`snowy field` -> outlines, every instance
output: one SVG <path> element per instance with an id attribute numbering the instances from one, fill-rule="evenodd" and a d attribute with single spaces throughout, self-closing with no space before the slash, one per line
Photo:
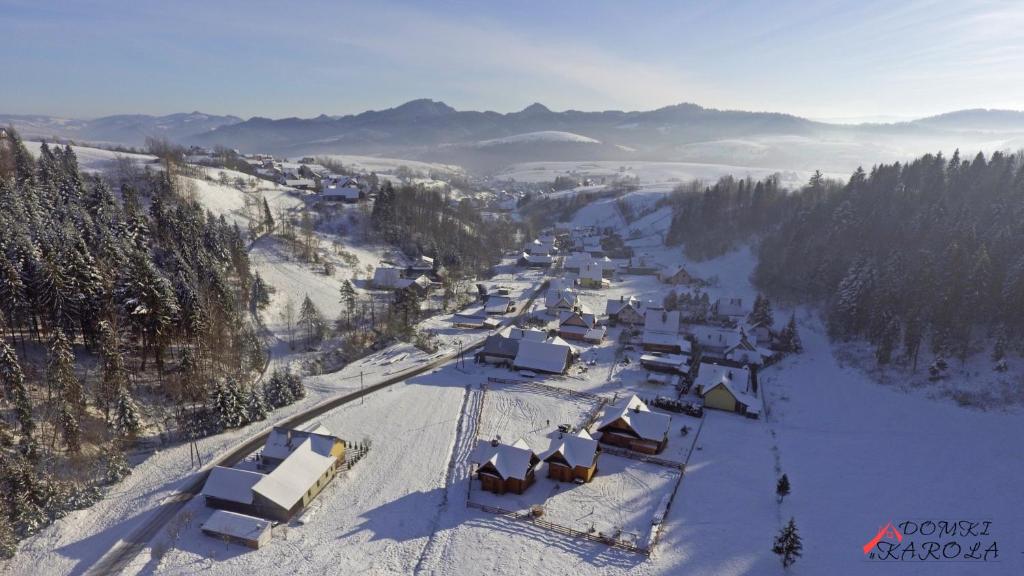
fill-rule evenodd
<path id="1" fill-rule="evenodd" d="M 948 399 L 931 399 L 920 391 L 906 392 L 870 381 L 862 371 L 842 367 L 835 358 L 821 322 L 812 315 L 805 315 L 800 325 L 805 352 L 765 371 L 761 379 L 770 411 L 768 422 L 779 452 L 781 469 L 788 474 L 794 489 L 781 508 L 783 517 L 795 516 L 806 544 L 802 568 L 810 572 L 840 569 L 843 574 L 876 574 L 883 569 L 900 574 L 1024 574 L 1024 494 L 1019 481 L 1024 473 L 1024 447 L 1016 440 L 1024 427 L 1024 418 L 1019 411 L 987 412 L 961 407 Z M 866 561 L 860 548 L 887 522 L 934 520 L 992 521 L 991 531 L 1001 549 L 1000 562 L 977 566 L 967 563 L 901 565 L 880 567 Z"/>
<path id="2" fill-rule="evenodd" d="M 551 440 L 558 436 L 557 425 L 566 424 L 576 427 L 581 426 L 599 404 L 594 400 L 584 397 L 559 396 L 540 389 L 523 386 L 500 384 L 489 384 L 479 425 L 479 439 L 485 441 L 500 437 L 503 442 L 510 444 L 521 438 L 538 454 L 547 449 Z"/>
<path id="3" fill-rule="evenodd" d="M 547 477 L 546 464 L 538 469 L 535 483 L 522 494 L 507 493 L 500 495 L 481 490 L 478 481 L 474 481 L 469 497 L 472 502 L 527 514 L 533 506 L 543 506 L 542 520 L 579 531 L 612 537 L 645 548 L 651 536 L 655 515 L 662 509 L 664 500 L 672 491 L 680 475 L 680 470 L 609 454 L 602 454 L 599 458 L 597 472 L 591 482 L 583 484 L 558 482 Z M 515 529 L 522 526 L 524 522 L 517 522 L 509 527 Z M 550 539 L 566 538 L 565 536 L 552 533 Z"/>
<path id="4" fill-rule="evenodd" d="M 731 175 L 738 178 L 750 176 L 758 179 L 778 172 L 784 185 L 795 186 L 804 184 L 813 172 L 735 165 L 680 162 L 614 161 L 560 161 L 556 162 L 529 162 L 512 165 L 495 175 L 498 179 L 513 179 L 524 182 L 551 182 L 556 176 L 571 174 L 578 177 L 599 177 L 604 176 L 639 177 L 642 183 L 680 183 L 692 180 L 702 180 L 710 183 L 722 176 Z M 836 174 L 836 176 L 846 178 L 849 174 Z"/>
<path id="5" fill-rule="evenodd" d="M 138 166 L 150 165 L 155 168 L 159 167 L 156 157 L 148 154 L 135 154 L 118 152 L 97 148 L 78 146 L 71 146 L 79 163 L 80 168 L 83 172 L 94 173 L 105 171 L 114 165 L 119 157 L 130 160 Z M 24 141 L 25 148 L 33 155 L 38 157 L 42 142 Z M 52 148 L 59 145 L 51 142 L 47 144 Z"/>
<path id="6" fill-rule="evenodd" d="M 439 163 L 433 163 L 403 159 L 369 156 L 329 154 L 325 155 L 317 155 L 316 158 L 325 157 L 335 161 L 340 162 L 347 167 L 359 172 L 376 172 L 381 175 L 394 173 L 397 168 L 404 166 L 418 172 L 427 173 L 431 171 L 445 173 L 464 173 L 463 169 L 459 166 Z"/>
<path id="7" fill-rule="evenodd" d="M 432 532 L 434 517 L 443 500 L 446 467 L 456 438 L 456 426 L 465 391 L 449 379 L 432 374 L 367 397 L 365 403 L 350 403 L 319 420 L 342 439 L 372 442 L 372 449 L 350 472 L 334 480 L 331 488 L 317 499 L 318 510 L 308 525 L 280 530 L 271 544 L 258 552 L 203 537 L 198 528 L 209 513 L 199 498 L 188 505 L 196 517 L 191 528 L 183 533 L 173 549 L 159 562 L 154 558 L 141 568 L 142 573 L 189 574 L 213 570 L 217 574 L 278 573 L 285 565 L 291 574 L 355 573 L 386 574 L 411 574 Z"/>

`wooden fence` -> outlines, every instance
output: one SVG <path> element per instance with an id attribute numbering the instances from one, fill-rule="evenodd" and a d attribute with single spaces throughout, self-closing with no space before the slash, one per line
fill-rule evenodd
<path id="1" fill-rule="evenodd" d="M 625 541 L 608 536 L 585 532 L 543 520 L 528 513 L 515 512 L 501 508 L 478 503 L 471 501 L 467 501 L 467 507 L 479 509 L 486 512 L 515 520 L 528 522 L 540 528 L 564 535 L 580 539 L 603 544 L 611 547 L 649 556 L 652 550 Z"/>
<path id="2" fill-rule="evenodd" d="M 670 460 L 659 458 L 625 449 L 602 444 L 601 449 L 603 453 L 605 453 L 642 461 L 662 466 L 683 470 L 685 464 Z"/>

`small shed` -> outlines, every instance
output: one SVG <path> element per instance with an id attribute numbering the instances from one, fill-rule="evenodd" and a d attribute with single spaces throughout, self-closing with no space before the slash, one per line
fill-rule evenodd
<path id="1" fill-rule="evenodd" d="M 272 523 L 267 520 L 224 510 L 215 510 L 208 520 L 202 525 L 201 530 L 206 535 L 246 546 L 254 549 L 258 549 L 270 542 L 272 535 Z"/>

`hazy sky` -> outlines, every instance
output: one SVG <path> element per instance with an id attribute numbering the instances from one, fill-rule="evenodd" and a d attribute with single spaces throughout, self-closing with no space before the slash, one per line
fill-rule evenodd
<path id="1" fill-rule="evenodd" d="M 162 113 L 193 111 L 276 117 L 350 113 L 390 107 L 415 98 L 440 99 L 459 109 L 518 110 L 537 100 L 556 110 L 649 109 L 684 101 L 711 107 L 789 112 L 817 118 L 914 117 L 972 107 L 1024 109 L 1024 1 L 897 1 L 845 0 L 802 2 L 793 0 L 708 2 L 556 0 L 540 1 L 225 1 L 0 1 L 0 113 L 38 113 L 88 117 L 117 113 Z"/>

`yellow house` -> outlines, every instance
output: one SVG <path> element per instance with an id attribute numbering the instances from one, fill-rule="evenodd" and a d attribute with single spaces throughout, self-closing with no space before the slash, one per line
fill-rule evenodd
<path id="1" fill-rule="evenodd" d="M 754 395 L 737 391 L 730 379 L 722 379 L 710 387 L 704 388 L 701 392 L 705 407 L 744 414 L 753 417 L 759 416 L 761 409 L 761 402 Z"/>
<path id="2" fill-rule="evenodd" d="M 728 411 L 737 411 L 737 399 L 730 385 L 720 382 L 704 393 L 704 406 L 710 408 Z"/>

